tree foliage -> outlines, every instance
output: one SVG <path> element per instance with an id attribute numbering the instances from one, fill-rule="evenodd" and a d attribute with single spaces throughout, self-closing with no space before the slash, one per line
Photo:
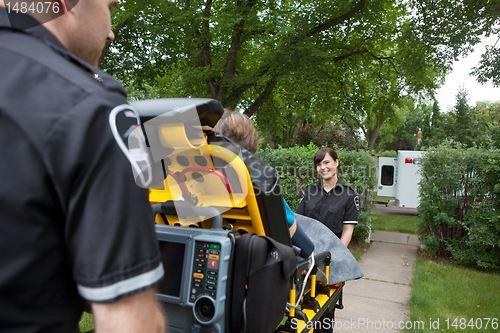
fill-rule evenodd
<path id="1" fill-rule="evenodd" d="M 113 15 L 113 28 L 117 37 L 102 55 L 102 67 L 123 82 L 133 98 L 162 97 L 206 97 L 218 99 L 226 107 L 244 111 L 272 136 L 282 136 L 297 124 L 310 123 L 311 114 L 316 124 L 338 118 L 353 131 L 361 131 L 365 137 L 368 150 L 372 148 L 384 124 L 393 126 L 405 120 L 404 114 L 412 97 L 431 92 L 436 88 L 456 58 L 469 52 L 482 33 L 496 33 L 494 26 L 497 21 L 499 0 L 462 1 L 440 0 L 377 1 L 369 0 L 284 1 L 266 0 L 151 0 L 147 1 L 123 0 Z"/>
<path id="2" fill-rule="evenodd" d="M 423 104 L 404 114 L 404 121 L 400 124 L 393 126 L 382 126 L 381 134 L 376 146 L 376 150 L 399 150 L 403 149 L 416 150 L 425 149 L 431 147 L 436 147 L 445 142 L 453 146 L 468 147 L 500 148 L 500 102 L 479 102 L 474 106 L 469 105 L 468 94 L 467 90 L 463 87 L 457 92 L 455 105 L 443 114 L 436 103 L 429 105 Z M 416 135 L 420 128 L 423 138 L 418 146 Z"/>
<path id="3" fill-rule="evenodd" d="M 320 127 L 310 125 L 312 124 L 307 123 L 297 128 L 293 136 L 288 138 L 288 146 L 301 145 L 306 146 L 312 143 L 318 146 L 338 147 L 345 150 L 359 150 L 364 148 L 354 132 L 348 128 L 343 127 L 332 122 Z"/>
<path id="4" fill-rule="evenodd" d="M 406 4 L 387 0 L 377 1 L 364 0 L 314 1 L 235 0 L 231 1 L 196 0 L 173 1 L 155 0 L 148 1 L 124 0 L 113 16 L 114 29 L 117 36 L 103 59 L 102 67 L 117 77 L 138 96 L 183 97 L 191 96 L 216 98 L 229 108 L 244 110 L 248 116 L 255 115 L 258 123 L 273 121 L 273 134 L 282 131 L 311 114 L 323 120 L 336 115 L 355 131 L 361 128 L 369 142 L 373 141 L 383 123 L 394 116 L 396 108 L 400 107 L 402 96 L 434 89 L 438 79 L 447 69 L 433 62 L 432 51 L 413 30 Z"/>
<path id="5" fill-rule="evenodd" d="M 410 0 L 409 3 L 413 10 L 414 14 L 411 23 L 416 32 L 425 44 L 433 46 L 433 57 L 437 63 L 451 64 L 452 61 L 457 60 L 459 56 L 465 56 L 472 50 L 474 45 L 480 42 L 480 37 L 484 34 L 489 35 L 498 33 L 498 24 L 500 21 L 500 0 L 479 0 L 475 1 L 463 0 Z"/>

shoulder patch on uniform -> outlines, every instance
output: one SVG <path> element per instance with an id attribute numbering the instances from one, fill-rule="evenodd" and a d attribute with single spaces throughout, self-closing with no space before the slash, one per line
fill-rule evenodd
<path id="1" fill-rule="evenodd" d="M 357 210 L 359 211 L 359 196 L 357 195 L 355 196 L 354 197 L 354 203 L 355 205 Z"/>
<path id="2" fill-rule="evenodd" d="M 153 176 L 151 162 L 149 156 L 144 134 L 140 125 L 140 120 L 137 112 L 130 104 L 124 104 L 115 107 L 109 114 L 109 124 L 114 137 L 118 145 L 131 164 L 134 177 L 137 185 L 144 188 L 148 188 L 152 181 Z"/>

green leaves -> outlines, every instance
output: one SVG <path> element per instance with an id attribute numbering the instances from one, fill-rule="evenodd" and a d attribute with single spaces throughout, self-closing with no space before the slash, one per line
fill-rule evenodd
<path id="1" fill-rule="evenodd" d="M 392 109 L 406 91 L 418 91 L 432 88 L 435 64 L 430 62 L 424 47 L 417 48 L 402 36 L 409 31 L 407 10 L 404 4 L 391 1 L 344 0 L 338 1 L 269 1 L 249 0 L 227 1 L 172 1 L 156 0 L 146 1 L 124 0 L 113 14 L 113 26 L 120 31 L 102 63 L 104 69 L 118 78 L 129 90 L 154 97 L 210 97 L 220 100 L 226 107 L 245 110 L 248 115 L 263 115 L 259 121 L 271 124 L 270 134 L 279 135 L 299 117 L 306 114 L 314 114 L 323 119 L 342 116 L 355 132 L 360 126 L 366 133 L 393 117 Z M 415 72 L 412 67 L 418 57 L 418 68 Z M 406 55 L 411 49 L 412 59 Z M 284 119 L 291 113 L 290 120 Z"/>
<path id="2" fill-rule="evenodd" d="M 423 179 L 420 184 L 420 200 L 419 213 L 421 218 L 417 226 L 419 237 L 429 251 L 442 255 L 451 254 L 453 260 L 461 264 L 486 268 L 500 268 L 500 187 L 496 186 L 500 183 L 500 168 L 491 166 L 498 166 L 500 162 L 500 151 L 496 149 L 454 148 L 445 146 L 427 151 L 422 161 L 422 173 Z"/>
<path id="3" fill-rule="evenodd" d="M 282 138 L 293 135 L 287 131 L 312 117 L 314 125 L 337 118 L 356 132 L 361 130 L 371 150 L 380 131 L 390 134 L 389 129 L 406 120 L 402 113 L 414 111 L 407 101 L 427 95 L 435 89 L 455 58 L 468 52 L 483 32 L 496 33 L 500 0 L 456 1 L 447 0 L 373 1 L 364 0 L 286 1 L 239 0 L 224 1 L 200 0 L 179 1 L 160 0 L 123 0 L 113 14 L 113 25 L 117 38 L 109 47 L 102 63 L 103 69 L 118 78 L 134 96 L 156 97 L 208 97 L 217 99 L 226 107 L 245 111 L 248 116 L 255 115 L 258 123 L 265 126 L 268 135 Z M 497 67 L 498 49 L 490 48 L 477 72 L 482 81 L 500 73 Z M 500 132 L 491 132 L 492 137 L 500 137 Z"/>

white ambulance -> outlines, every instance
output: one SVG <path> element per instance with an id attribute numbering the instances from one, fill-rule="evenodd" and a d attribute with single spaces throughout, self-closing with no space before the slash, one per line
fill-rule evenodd
<path id="1" fill-rule="evenodd" d="M 420 151 L 411 151 L 399 150 L 397 158 L 387 157 L 379 157 L 378 183 L 378 187 L 377 195 L 384 197 L 395 197 L 397 207 L 416 208 L 419 204 L 419 183 L 421 179 L 420 173 L 422 156 L 424 152 Z"/>

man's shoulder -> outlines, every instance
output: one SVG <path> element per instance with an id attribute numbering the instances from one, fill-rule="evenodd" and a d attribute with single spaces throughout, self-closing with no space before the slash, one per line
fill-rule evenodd
<path id="1" fill-rule="evenodd" d="M 127 103 L 125 89 L 113 77 L 96 69 L 70 54 L 64 49 L 23 33 L 9 33 L 1 32 L 0 37 L 0 56 L 2 60 L 0 67 L 3 78 L 0 82 L 0 104 L 7 112 L 11 111 L 12 118 L 25 125 L 32 124 L 37 126 L 37 131 L 46 131 L 65 114 L 80 104 L 86 115 L 93 117 L 94 112 L 110 111 L 115 106 Z M 12 103 L 23 100 L 19 108 L 13 110 Z"/>
<path id="2" fill-rule="evenodd" d="M 64 94 L 65 90 L 78 89 L 81 94 L 111 95 L 116 94 L 126 100 L 126 92 L 122 85 L 111 76 L 95 68 L 74 56 L 66 50 L 63 46 L 22 33 L 2 33 L 0 36 L 0 52 L 2 51 L 2 59 L 6 66 L 12 65 L 12 71 L 16 67 L 20 67 L 19 71 L 26 79 L 26 84 L 47 84 L 60 92 L 60 98 L 66 98 L 70 96 Z M 22 64 L 25 66 L 16 66 L 16 64 Z"/>

